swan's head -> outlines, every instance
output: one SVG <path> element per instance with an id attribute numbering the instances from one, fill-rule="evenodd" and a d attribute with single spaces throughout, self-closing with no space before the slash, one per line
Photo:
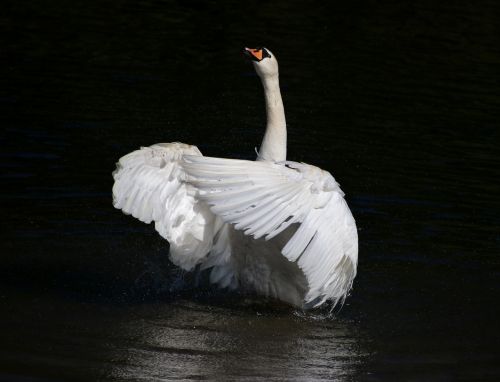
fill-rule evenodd
<path id="1" fill-rule="evenodd" d="M 270 76 L 278 76 L 278 63 L 275 56 L 266 48 L 262 47 L 263 48 L 245 48 L 244 53 L 247 57 L 251 59 L 255 69 L 258 75 L 262 78 Z"/>

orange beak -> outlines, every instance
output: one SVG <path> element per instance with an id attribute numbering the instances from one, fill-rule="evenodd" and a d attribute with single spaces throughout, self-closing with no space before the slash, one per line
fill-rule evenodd
<path id="1" fill-rule="evenodd" d="M 245 48 L 245 49 L 244 53 L 249 57 L 255 61 L 261 61 L 263 58 L 263 50 L 261 49 Z"/>

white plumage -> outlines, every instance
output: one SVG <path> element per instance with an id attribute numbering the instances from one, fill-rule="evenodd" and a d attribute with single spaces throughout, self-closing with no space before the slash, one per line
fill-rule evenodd
<path id="1" fill-rule="evenodd" d="M 155 228 L 170 244 L 170 257 L 173 263 L 186 270 L 191 270 L 199 263 L 203 269 L 211 268 L 210 281 L 224 287 L 243 288 L 305 308 L 318 306 L 328 300 L 335 304 L 347 296 L 356 273 L 358 250 L 357 232 L 355 222 L 336 181 L 328 172 L 307 164 L 286 161 L 286 128 L 283 106 L 279 89 L 277 60 L 267 49 L 246 49 L 264 85 L 268 123 L 257 161 L 253 161 L 204 157 L 196 147 L 180 143 L 158 144 L 135 151 L 121 158 L 113 175 L 115 180 L 113 190 L 114 206 L 146 223 L 155 222 Z"/>

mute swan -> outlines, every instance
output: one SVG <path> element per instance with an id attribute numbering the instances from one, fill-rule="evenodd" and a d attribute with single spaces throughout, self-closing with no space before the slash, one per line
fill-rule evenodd
<path id="1" fill-rule="evenodd" d="M 155 228 L 170 244 L 170 258 L 173 263 L 188 271 L 199 265 L 201 269 L 211 268 L 210 281 L 224 288 L 240 288 L 278 299 L 301 308 L 312 308 L 331 300 L 334 305 L 344 300 L 351 287 L 356 274 L 358 251 L 357 229 L 352 215 L 334 178 L 328 172 L 308 164 L 286 161 L 286 127 L 284 109 L 279 87 L 278 64 L 275 56 L 266 48 L 250 49 L 246 47 L 244 52 L 251 60 L 264 88 L 267 122 L 265 133 L 256 161 L 203 157 L 197 147 L 181 143 L 160 143 L 129 153 L 121 158 L 114 173 L 113 200 L 114 207 L 146 223 L 155 222 Z"/>

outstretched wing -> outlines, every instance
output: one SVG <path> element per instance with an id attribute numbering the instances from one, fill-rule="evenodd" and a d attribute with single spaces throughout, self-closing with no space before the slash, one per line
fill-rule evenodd
<path id="1" fill-rule="evenodd" d="M 215 217 L 204 203 L 198 203 L 195 197 L 196 192 L 190 185 L 183 182 L 185 175 L 180 162 L 183 155 L 202 156 L 197 147 L 179 143 L 163 143 L 139 149 L 122 157 L 117 164 L 117 169 L 112 173 L 115 181 L 113 188 L 113 203 L 116 208 L 146 223 L 155 222 L 155 228 L 170 244 L 170 257 L 175 264 L 187 270 L 191 269 L 205 257 L 212 247 L 213 240 L 214 221 Z"/>
<path id="2" fill-rule="evenodd" d="M 284 247 L 282 253 L 288 260 L 296 262 L 303 271 L 309 283 L 309 291 L 305 297 L 305 302 L 310 306 L 318 306 L 328 299 L 335 303 L 344 298 L 350 289 L 356 273 L 358 245 L 357 232 L 355 222 L 338 185 L 329 173 L 313 166 L 293 162 L 275 163 L 263 161 L 253 162 L 249 161 L 191 156 L 184 156 L 183 168 L 188 175 L 187 181 L 198 189 L 200 198 L 207 201 L 213 212 L 226 222 L 256 238 L 263 237 L 267 240 L 272 238 L 294 223 L 300 223 L 299 228 Z"/>

